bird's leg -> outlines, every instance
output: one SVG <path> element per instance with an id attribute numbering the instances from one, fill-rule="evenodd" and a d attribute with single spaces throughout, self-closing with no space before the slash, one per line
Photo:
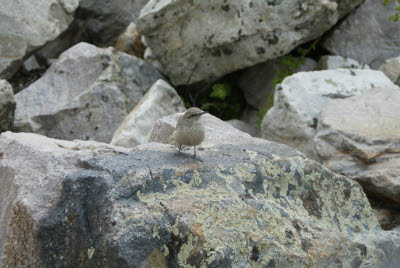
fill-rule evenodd
<path id="1" fill-rule="evenodd" d="M 196 146 L 194 146 L 194 156 L 196 159 Z"/>
<path id="2" fill-rule="evenodd" d="M 179 145 L 179 150 L 178 154 L 179 156 L 181 152 L 181 148 L 182 144 Z"/>

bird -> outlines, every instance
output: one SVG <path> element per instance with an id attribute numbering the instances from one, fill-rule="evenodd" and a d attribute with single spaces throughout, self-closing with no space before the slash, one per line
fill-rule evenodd
<path id="1" fill-rule="evenodd" d="M 175 132 L 174 133 L 175 144 L 179 146 L 179 150 L 178 154 L 182 153 L 181 152 L 182 145 L 190 146 L 194 146 L 194 156 L 196 159 L 196 146 L 202 143 L 205 137 L 205 131 L 203 123 L 201 119 L 202 115 L 208 113 L 205 111 L 203 111 L 196 107 L 192 107 L 186 110 L 186 111 L 178 120 Z"/>

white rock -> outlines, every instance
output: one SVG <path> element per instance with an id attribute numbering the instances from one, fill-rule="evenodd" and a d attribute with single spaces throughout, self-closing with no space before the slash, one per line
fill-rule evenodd
<path id="1" fill-rule="evenodd" d="M 389 59 L 385 61 L 383 65 L 380 68 L 381 71 L 385 73 L 388 78 L 393 82 L 398 85 L 400 85 L 400 56 L 397 56 L 399 57 Z"/>
<path id="2" fill-rule="evenodd" d="M 134 147 L 140 144 L 147 142 L 149 134 L 156 121 L 162 117 L 185 111 L 185 108 L 182 101 L 176 91 L 166 82 L 162 80 L 157 80 L 142 99 L 125 119 L 121 125 L 114 134 L 110 144 L 114 145 L 128 147 Z"/>
<path id="3" fill-rule="evenodd" d="M 279 87 L 279 84 L 275 91 L 274 106 L 268 111 L 263 120 L 261 128 L 261 137 L 283 143 L 295 148 L 305 153 L 313 159 L 317 159 L 313 138 L 319 121 L 319 115 L 321 110 L 329 99 L 345 98 L 359 94 L 371 88 L 390 87 L 395 86 L 381 71 L 354 69 L 338 69 L 332 70 L 298 73 L 286 78 Z"/>
<path id="4" fill-rule="evenodd" d="M 212 80 L 230 72 L 248 67 L 286 54 L 299 45 L 320 36 L 334 25 L 338 20 L 360 4 L 363 0 L 349 0 L 332 2 L 325 0 L 306 1 L 300 0 L 286 0 L 272 1 L 256 0 L 208 0 L 198 1 L 176 0 L 151 0 L 142 10 L 140 16 L 136 22 L 138 32 L 146 37 L 146 42 L 151 50 L 151 62 L 170 78 L 173 85 L 190 84 L 200 81 Z"/>
<path id="5" fill-rule="evenodd" d="M 382 199 L 390 199 L 400 203 L 400 111 L 399 107 L 400 101 L 400 88 L 396 86 L 382 88 L 373 88 L 360 95 L 344 99 L 331 100 L 325 104 L 321 112 L 320 121 L 315 138 L 316 149 L 320 158 L 324 164 L 334 171 L 356 180 L 361 184 L 366 192 Z"/>
<path id="6" fill-rule="evenodd" d="M 323 56 L 319 59 L 318 63 L 317 70 L 326 70 L 343 68 L 360 69 L 370 69 L 368 65 L 364 64 L 361 64 L 355 60 L 348 58 L 344 58 L 340 56 L 334 56 L 326 55 L 328 56 Z"/>

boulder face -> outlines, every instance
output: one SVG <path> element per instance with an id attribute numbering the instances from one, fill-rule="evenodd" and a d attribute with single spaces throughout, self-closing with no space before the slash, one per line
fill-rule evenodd
<path id="1" fill-rule="evenodd" d="M 165 116 L 185 111 L 185 108 L 182 101 L 176 91 L 166 82 L 160 79 L 156 81 L 146 94 L 127 117 L 125 119 L 121 125 L 114 134 L 110 143 L 117 146 L 130 147 L 134 147 L 140 144 L 147 142 L 147 137 L 157 120 Z"/>
<path id="2" fill-rule="evenodd" d="M 387 77 L 394 83 L 400 86 L 400 56 L 386 60 L 382 66 L 380 68 L 381 71 L 384 72 Z"/>
<path id="3" fill-rule="evenodd" d="M 12 86 L 5 80 L 0 80 L 0 133 L 5 131 L 10 130 L 13 128 L 14 117 L 16 104 L 14 100 L 14 96 Z"/>
<path id="4" fill-rule="evenodd" d="M 386 59 L 392 58 L 400 55 L 400 41 L 398 37 L 400 33 L 399 23 L 390 21 L 388 17 L 392 16 L 396 6 L 395 1 L 390 1 L 388 5 L 384 6 L 381 1 L 373 0 L 365 0 L 365 2 L 361 5 L 351 14 L 347 17 L 338 25 L 334 29 L 323 42 L 324 47 L 333 54 L 351 58 L 368 65 L 374 69 L 378 69 Z"/>
<path id="5" fill-rule="evenodd" d="M 67 28 L 73 19 L 73 14 L 79 3 L 78 0 L 15 0 L 11 1 L 0 1 L 0 78 L 8 79 L 14 74 L 21 65 L 26 57 L 34 50 L 54 39 Z"/>
<path id="6" fill-rule="evenodd" d="M 332 172 L 323 166 L 306 158 L 300 153 L 284 145 L 251 137 L 244 133 L 235 138 L 234 133 L 240 132 L 210 115 L 204 118 L 209 139 L 219 138 L 213 134 L 225 128 L 227 133 L 223 143 L 200 151 L 198 159 L 176 153 L 176 148 L 170 145 L 155 143 L 141 145 L 132 152 L 122 151 L 117 147 L 96 143 L 59 141 L 32 134 L 3 133 L 0 137 L 1 158 L 0 165 L 0 199 L 2 211 L 0 225 L 0 245 L 3 265 L 18 268 L 27 264 L 45 267 L 243 267 L 251 266 L 302 267 L 321 267 L 354 266 L 383 267 L 391 256 L 399 253 L 395 245 L 381 229 L 360 186 L 356 183 Z"/>
<path id="7" fill-rule="evenodd" d="M 318 64 L 316 68 L 318 70 L 326 70 L 343 68 L 360 69 L 370 69 L 368 65 L 364 64 L 361 64 L 355 60 L 348 58 L 344 58 L 340 56 L 335 56 L 325 55 L 327 56 L 323 56 L 319 59 Z"/>
<path id="8" fill-rule="evenodd" d="M 139 58 L 123 53 L 118 52 L 113 48 L 103 49 L 84 43 L 79 43 L 62 54 L 56 63 L 51 66 L 41 78 L 14 96 L 17 103 L 15 126 L 20 131 L 40 133 L 50 137 L 68 140 L 77 139 L 109 142 L 119 125 L 140 100 L 154 82 L 162 77 L 154 67 Z"/>
<path id="9" fill-rule="evenodd" d="M 145 36 L 149 52 L 148 59 L 164 73 L 168 76 L 174 85 L 190 84 L 200 81 L 209 81 L 236 70 L 242 69 L 270 59 L 276 58 L 287 53 L 300 44 L 318 37 L 334 25 L 343 16 L 360 4 L 362 0 L 329 1 L 325 0 L 281 0 L 277 1 L 247 0 L 235 0 L 228 3 L 224 0 L 213 1 L 163 0 L 151 0 L 143 9 L 136 22 L 138 32 Z"/>
<path id="10" fill-rule="evenodd" d="M 309 157 L 314 159 L 318 159 L 313 139 L 319 123 L 319 115 L 326 102 L 332 99 L 341 99 L 360 94 L 365 91 L 372 88 L 387 87 L 393 87 L 395 86 L 381 71 L 354 69 L 338 69 L 332 70 L 298 73 L 286 78 L 275 90 L 274 105 L 267 113 L 264 118 L 261 127 L 261 135 L 263 138 L 279 142 L 286 144 L 303 152 Z"/>
<path id="11" fill-rule="evenodd" d="M 389 199 L 400 203 L 400 112 L 399 108 L 400 98 L 400 88 L 396 87 L 372 89 L 360 95 L 344 99 L 339 99 L 328 101 L 322 110 L 315 140 L 317 150 L 323 164 L 335 171 L 359 182 L 367 193 L 381 199 Z"/>

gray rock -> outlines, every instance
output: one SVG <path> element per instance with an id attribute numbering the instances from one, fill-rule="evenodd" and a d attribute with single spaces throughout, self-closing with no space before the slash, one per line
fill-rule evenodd
<path id="1" fill-rule="evenodd" d="M 338 69 L 332 70 L 298 73 L 286 78 L 275 90 L 274 105 L 267 113 L 264 118 L 261 127 L 261 137 L 286 144 L 303 152 L 309 157 L 318 160 L 313 139 L 319 122 L 319 115 L 321 110 L 329 99 L 347 98 L 354 95 L 358 95 L 368 89 L 389 86 L 395 86 L 381 71 L 354 69 Z"/>
<path id="2" fill-rule="evenodd" d="M 318 64 L 316 68 L 318 70 L 326 70 L 342 68 L 361 69 L 370 69 L 368 65 L 364 64 L 361 64 L 355 60 L 348 58 L 344 58 L 340 56 L 335 56 L 325 55 L 327 56 L 323 56 L 319 59 Z"/>
<path id="3" fill-rule="evenodd" d="M 80 43 L 63 53 L 57 62 L 52 65 L 41 78 L 24 90 L 14 96 L 17 103 L 15 126 L 20 131 L 39 133 L 51 137 L 69 140 L 76 139 L 110 142 L 113 134 L 124 119 L 140 100 L 154 82 L 162 77 L 151 65 L 136 57 L 123 53 L 118 52 L 111 48 L 103 49 L 84 43 Z"/>
<path id="4" fill-rule="evenodd" d="M 300 44 L 318 37 L 334 25 L 342 17 L 360 4 L 362 0 L 329 1 L 325 0 L 312 1 L 288 0 L 271 1 L 253 0 L 235 0 L 228 3 L 224 0 L 213 1 L 161 0 L 151 0 L 143 9 L 136 23 L 138 32 L 145 36 L 150 56 L 149 60 L 166 75 L 170 78 L 174 85 L 191 84 L 200 81 L 210 81 L 236 70 L 242 69 L 286 54 Z"/>
<path id="5" fill-rule="evenodd" d="M 14 117 L 16 104 L 14 100 L 14 96 L 12 86 L 5 80 L 0 80 L 0 133 L 5 131 L 10 130 L 13 128 Z"/>
<path id="6" fill-rule="evenodd" d="M 23 59 L 29 56 L 31 52 L 57 37 L 62 32 L 66 29 L 73 19 L 73 14 L 78 5 L 78 0 L 39 0 L 35 1 L 27 0 L 15 0 L 11 1 L 0 1 L 0 78 L 9 79 L 23 63 Z"/>
<path id="7" fill-rule="evenodd" d="M 400 39 L 397 37 L 400 36 L 400 28 L 398 23 L 390 21 L 389 18 L 393 13 L 396 7 L 395 1 L 391 1 L 387 6 L 382 6 L 382 1 L 372 0 L 366 0 L 363 4 L 347 17 L 338 25 L 334 29 L 322 44 L 329 51 L 333 54 L 351 58 L 368 65 L 374 69 L 378 69 L 385 60 L 400 55 Z"/>
<path id="8" fill-rule="evenodd" d="M 238 83 L 239 87 L 242 89 L 247 102 L 249 104 L 258 109 L 264 109 L 270 101 L 270 96 L 274 91 L 276 84 L 276 79 L 279 79 L 280 72 L 287 72 L 288 67 L 281 63 L 281 58 L 265 62 L 249 68 L 242 73 L 239 78 Z M 304 71 L 311 71 L 316 67 L 317 63 L 313 59 L 309 58 L 305 58 L 303 64 L 298 63 L 300 65 L 298 69 L 293 71 L 293 73 Z"/>
<path id="9" fill-rule="evenodd" d="M 115 132 L 111 141 L 112 145 L 127 147 L 134 147 L 140 144 L 147 142 L 150 131 L 158 119 L 179 112 L 184 112 L 185 108 L 182 101 L 176 91 L 166 82 L 162 80 L 157 80 L 128 116 L 124 120 L 119 128 Z"/>
<path id="10" fill-rule="evenodd" d="M 357 183 L 335 173 L 286 146 L 242 134 L 236 139 L 228 135 L 223 143 L 201 151 L 198 159 L 176 154 L 176 149 L 169 145 L 154 143 L 143 144 L 130 153 L 105 144 L 59 141 L 31 134 L 15 134 L 8 132 L 0 135 L 0 146 L 3 158 L 0 162 L 0 202 L 1 206 L 0 241 L 3 266 L 22 267 L 29 265 L 39 267 L 242 267 L 273 265 L 277 267 L 351 267 L 384 267 L 388 259 L 399 253 L 390 236 L 381 230 L 364 193 Z M 205 121 L 216 123 L 205 128 L 208 133 L 215 133 L 219 129 L 229 128 L 228 124 L 208 115 Z"/>
<path id="11" fill-rule="evenodd" d="M 104 46 L 114 45 L 119 34 L 121 34 L 130 23 L 135 21 L 139 14 L 142 8 L 146 5 L 149 0 L 112 0 L 114 1 L 106 0 L 80 0 L 79 7 L 76 16 L 81 28 L 87 32 L 90 39 L 95 45 Z"/>
<path id="12" fill-rule="evenodd" d="M 237 119 L 233 119 L 226 122 L 228 123 L 235 128 L 245 133 L 247 133 L 254 137 L 258 137 L 259 136 L 258 132 L 258 128 L 256 124 L 251 124 Z"/>
<path id="13" fill-rule="evenodd" d="M 92 141 L 69 141 L 57 140 L 30 133 L 17 133 L 5 132 L 0 135 L 0 267 L 49 267 L 44 264 L 43 256 L 46 252 L 46 244 L 42 249 L 41 237 L 43 237 L 43 229 L 49 216 L 51 216 L 55 207 L 60 200 L 60 194 L 67 179 L 67 175 L 80 169 L 83 161 L 98 156 L 110 154 L 127 154 L 130 149 L 117 147 Z M 76 238 L 71 239 L 71 243 L 78 238 Z"/>
<path id="14" fill-rule="evenodd" d="M 396 86 L 382 88 L 374 88 L 358 96 L 342 100 L 338 99 L 327 102 L 321 112 L 320 121 L 315 138 L 316 148 L 322 163 L 334 171 L 344 175 L 357 181 L 361 184 L 366 192 L 381 199 L 390 199 L 400 203 L 400 111 L 399 107 L 400 99 L 400 88 Z"/>
<path id="15" fill-rule="evenodd" d="M 379 68 L 382 72 L 384 72 L 387 77 L 394 83 L 400 86 L 400 56 L 397 56 L 399 57 L 389 59 L 385 61 L 383 65 Z"/>

